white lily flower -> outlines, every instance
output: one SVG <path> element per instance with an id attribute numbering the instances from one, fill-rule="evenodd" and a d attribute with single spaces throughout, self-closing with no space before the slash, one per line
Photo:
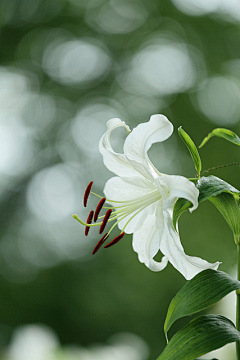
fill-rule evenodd
<path id="1" fill-rule="evenodd" d="M 93 210 L 89 216 L 86 224 L 74 215 L 76 219 L 86 226 L 86 232 L 92 226 L 101 225 L 101 234 L 107 222 L 116 221 L 109 232 L 104 235 L 95 248 L 93 254 L 97 251 L 113 229 L 117 224 L 122 233 L 105 247 L 109 247 L 119 241 L 125 233 L 133 235 L 133 248 L 138 254 L 139 261 L 143 263 L 151 270 L 158 271 L 164 269 L 169 261 L 186 279 L 190 279 L 200 272 L 208 268 L 217 269 L 220 263 L 218 262 L 212 264 L 200 258 L 186 255 L 180 241 L 178 232 L 174 229 L 172 217 L 173 208 L 177 198 L 185 198 L 193 204 L 191 211 L 197 208 L 199 191 L 192 182 L 182 176 L 169 175 L 161 174 L 153 165 L 148 157 L 147 152 L 153 143 L 161 142 L 170 137 L 173 131 L 173 126 L 165 116 L 157 114 L 152 116 L 148 122 L 140 124 L 131 132 L 125 122 L 117 118 L 109 120 L 107 124 L 107 130 L 100 140 L 99 147 L 105 166 L 117 175 L 106 182 L 104 190 L 105 198 L 101 200 L 96 212 L 96 218 L 105 201 L 112 206 L 107 212 L 101 223 L 92 224 Z M 114 152 L 110 143 L 111 132 L 118 127 L 125 127 L 129 134 L 124 142 L 123 154 Z M 154 257 L 160 250 L 163 255 L 161 262 L 154 261 Z M 92 183 L 90 183 L 90 187 L 86 192 L 85 197 L 88 197 Z"/>

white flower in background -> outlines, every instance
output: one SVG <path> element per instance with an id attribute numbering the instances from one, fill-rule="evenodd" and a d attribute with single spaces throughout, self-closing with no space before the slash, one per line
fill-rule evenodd
<path id="1" fill-rule="evenodd" d="M 91 345 L 88 349 L 77 345 L 61 347 L 57 336 L 53 331 L 53 330 L 44 325 L 32 324 L 22 326 L 16 329 L 14 332 L 9 346 L 4 353 L 4 360 L 77 360 L 147 360 L 149 353 L 149 348 L 145 341 L 137 335 L 130 333 L 121 333 L 112 335 L 107 341 L 108 345 L 105 344 Z"/>
<path id="2" fill-rule="evenodd" d="M 182 176 L 169 175 L 161 174 L 153 165 L 149 159 L 147 153 L 153 143 L 161 142 L 170 137 L 173 131 L 173 126 L 164 115 L 152 115 L 148 122 L 140 124 L 127 136 L 123 147 L 124 153 L 120 154 L 113 151 L 110 142 L 111 132 L 118 127 L 124 126 L 130 132 L 129 128 L 124 122 L 117 118 L 109 120 L 107 124 L 107 130 L 100 140 L 99 147 L 105 166 L 117 175 L 106 182 L 104 190 L 105 197 L 101 200 L 95 212 L 94 221 L 96 220 L 105 200 L 112 208 L 104 207 L 108 210 L 102 222 L 92 224 L 93 210 L 90 213 L 86 224 L 75 215 L 73 217 L 86 226 L 86 236 L 90 227 L 100 225 L 100 234 L 104 229 L 106 222 L 115 221 L 109 232 L 104 235 L 93 251 L 94 254 L 108 237 L 113 228 L 117 225 L 122 233 L 104 247 L 108 247 L 119 241 L 126 234 L 133 234 L 133 248 L 138 254 L 139 260 L 152 270 L 157 271 L 164 269 L 169 261 L 186 279 L 190 279 L 206 268 L 218 269 L 219 262 L 212 264 L 200 258 L 186 255 L 180 241 L 178 232 L 174 229 L 172 217 L 173 208 L 177 198 L 185 198 L 193 204 L 191 211 L 197 208 L 199 191 L 192 182 Z M 154 257 L 160 249 L 163 255 L 161 262 L 154 261 Z M 85 194 L 85 207 L 92 183 L 90 183 Z"/>
<path id="3" fill-rule="evenodd" d="M 54 332 L 51 329 L 44 325 L 33 324 L 31 325 L 25 325 L 18 328 L 14 331 L 11 343 L 7 351 L 7 359 L 12 360 L 46 360 L 52 358 L 55 351 L 59 345 L 58 339 Z"/>

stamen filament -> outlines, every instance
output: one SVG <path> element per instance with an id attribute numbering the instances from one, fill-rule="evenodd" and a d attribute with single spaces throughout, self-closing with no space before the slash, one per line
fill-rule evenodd
<path id="1" fill-rule="evenodd" d="M 142 211 L 145 207 L 144 205 L 143 207 L 139 209 L 140 210 L 136 212 L 127 222 L 124 227 L 122 231 L 124 231 L 127 226 L 132 219 Z"/>
<path id="2" fill-rule="evenodd" d="M 105 200 L 108 202 L 112 202 L 123 203 L 127 205 L 115 206 L 113 207 L 116 208 L 121 208 L 134 205 L 147 201 L 149 201 L 149 203 L 152 203 L 152 200 L 156 199 L 155 201 L 159 200 L 162 197 L 157 189 L 150 193 L 143 196 L 139 199 L 140 198 L 130 200 L 120 201 L 116 201 L 108 199 Z"/>
<path id="3" fill-rule="evenodd" d="M 147 206 L 152 203 L 151 200 L 145 204 L 139 209 L 139 204 L 135 204 L 135 206 L 133 207 L 128 205 L 125 209 L 115 211 L 109 219 L 108 222 L 116 220 L 118 217 L 118 221 L 112 226 L 108 232 L 110 234 L 114 227 L 122 220 L 127 216 L 134 212 L 134 211 L 138 210 L 128 221 L 125 225 L 123 230 L 124 230 L 130 221 Z"/>
<path id="4" fill-rule="evenodd" d="M 104 198 L 103 197 L 91 191 L 91 195 L 92 194 L 100 198 Z"/>
<path id="5" fill-rule="evenodd" d="M 120 218 L 114 224 L 110 229 L 108 232 L 108 234 L 110 234 L 114 227 L 122 220 L 127 216 L 133 212 L 131 211 L 127 213 L 126 213 Z M 124 231 L 124 230 L 130 221 L 139 213 L 144 209 L 144 206 L 143 206 L 139 209 L 140 210 L 136 212 L 127 222 L 124 227 L 122 231 Z M 113 219 L 108 220 L 110 221 Z M 117 219 L 117 216 L 116 217 Z"/>
<path id="6" fill-rule="evenodd" d="M 108 234 L 110 234 L 112 230 L 116 227 L 119 222 L 125 218 L 125 216 L 128 216 L 126 215 L 122 216 L 122 217 L 118 219 L 119 220 L 115 222 L 113 226 L 112 226 L 108 232 Z M 109 221 L 117 219 L 117 215 L 115 218 L 109 220 Z"/>
<path id="7" fill-rule="evenodd" d="M 119 201 L 107 199 L 105 200 L 109 202 L 122 203 L 131 202 L 131 200 L 127 201 L 126 200 L 124 201 Z M 104 198 L 103 197 L 93 192 L 90 193 L 100 198 Z"/>
<path id="8" fill-rule="evenodd" d="M 125 219 L 124 218 L 132 213 L 132 210 L 124 213 L 123 213 L 121 217 L 118 216 L 120 215 L 117 215 L 109 219 L 108 222 L 112 221 L 118 218 L 118 221 L 115 222 L 113 226 L 112 226 L 108 232 L 109 235 L 111 232 L 121 220 Z M 140 210 L 139 208 L 139 211 L 132 216 L 125 225 L 123 229 L 123 230 L 125 229 L 127 224 L 140 212 L 144 209 L 144 206 L 142 206 Z"/>

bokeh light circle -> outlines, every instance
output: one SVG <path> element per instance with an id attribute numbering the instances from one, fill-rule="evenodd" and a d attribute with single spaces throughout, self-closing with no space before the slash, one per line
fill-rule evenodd
<path id="1" fill-rule="evenodd" d="M 77 175 L 71 170 L 71 168 L 64 164 L 57 164 L 55 165 L 41 170 L 34 175 L 28 186 L 27 195 L 27 204 L 32 213 L 38 218 L 44 221 L 52 222 L 53 221 L 60 221 L 66 217 L 71 217 L 74 208 L 77 208 L 77 204 L 80 203 L 80 199 L 77 197 L 75 192 L 76 188 L 75 184 Z"/>
<path id="2" fill-rule="evenodd" d="M 43 56 L 43 67 L 50 77 L 62 83 L 73 85 L 88 83 L 97 79 L 110 70 L 111 64 L 111 60 L 106 51 L 98 44 L 94 44 L 86 40 L 72 40 L 63 42 L 57 44 L 54 42 L 48 46 Z"/>
<path id="3" fill-rule="evenodd" d="M 220 125 L 234 124 L 238 122 L 240 117 L 240 88 L 233 78 L 229 77 L 220 76 L 216 76 L 210 78 L 206 80 L 201 84 L 200 89 L 197 95 L 198 104 L 202 113 L 214 123 Z"/>
<path id="4" fill-rule="evenodd" d="M 146 46 L 133 56 L 128 70 L 119 76 L 118 79 L 123 88 L 132 93 L 144 94 L 150 96 L 161 96 L 173 94 L 184 91 L 190 88 L 195 84 L 196 78 L 196 70 L 193 62 L 188 52 L 187 47 L 179 42 L 174 42 L 163 40 L 157 41 L 153 44 Z"/>

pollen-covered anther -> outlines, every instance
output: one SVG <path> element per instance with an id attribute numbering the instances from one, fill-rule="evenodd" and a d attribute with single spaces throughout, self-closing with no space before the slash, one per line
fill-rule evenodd
<path id="1" fill-rule="evenodd" d="M 85 208 L 87 205 L 88 198 L 91 190 L 92 184 L 93 186 L 93 181 L 91 181 L 88 185 L 85 191 L 84 196 L 83 203 Z"/>
<path id="2" fill-rule="evenodd" d="M 106 198 L 102 198 L 99 203 L 95 211 L 94 216 L 94 222 L 96 222 L 98 218 L 98 216 L 106 200 Z"/>
<path id="3" fill-rule="evenodd" d="M 125 234 L 125 232 L 122 232 L 121 234 L 114 238 L 111 242 L 104 246 L 104 248 L 107 248 L 112 246 L 122 239 Z"/>
<path id="4" fill-rule="evenodd" d="M 112 212 L 112 209 L 109 209 L 106 213 L 104 218 L 100 227 L 99 233 L 100 235 L 103 231 L 107 223 Z"/>
<path id="5" fill-rule="evenodd" d="M 93 223 L 92 222 L 94 212 L 95 211 L 91 210 L 88 216 L 87 221 L 86 223 L 89 224 Z M 89 232 L 90 227 L 86 226 L 85 229 L 85 235 L 87 236 Z"/>
<path id="6" fill-rule="evenodd" d="M 99 249 L 103 244 L 109 236 L 107 232 L 99 241 L 95 247 L 92 253 L 94 255 Z"/>

